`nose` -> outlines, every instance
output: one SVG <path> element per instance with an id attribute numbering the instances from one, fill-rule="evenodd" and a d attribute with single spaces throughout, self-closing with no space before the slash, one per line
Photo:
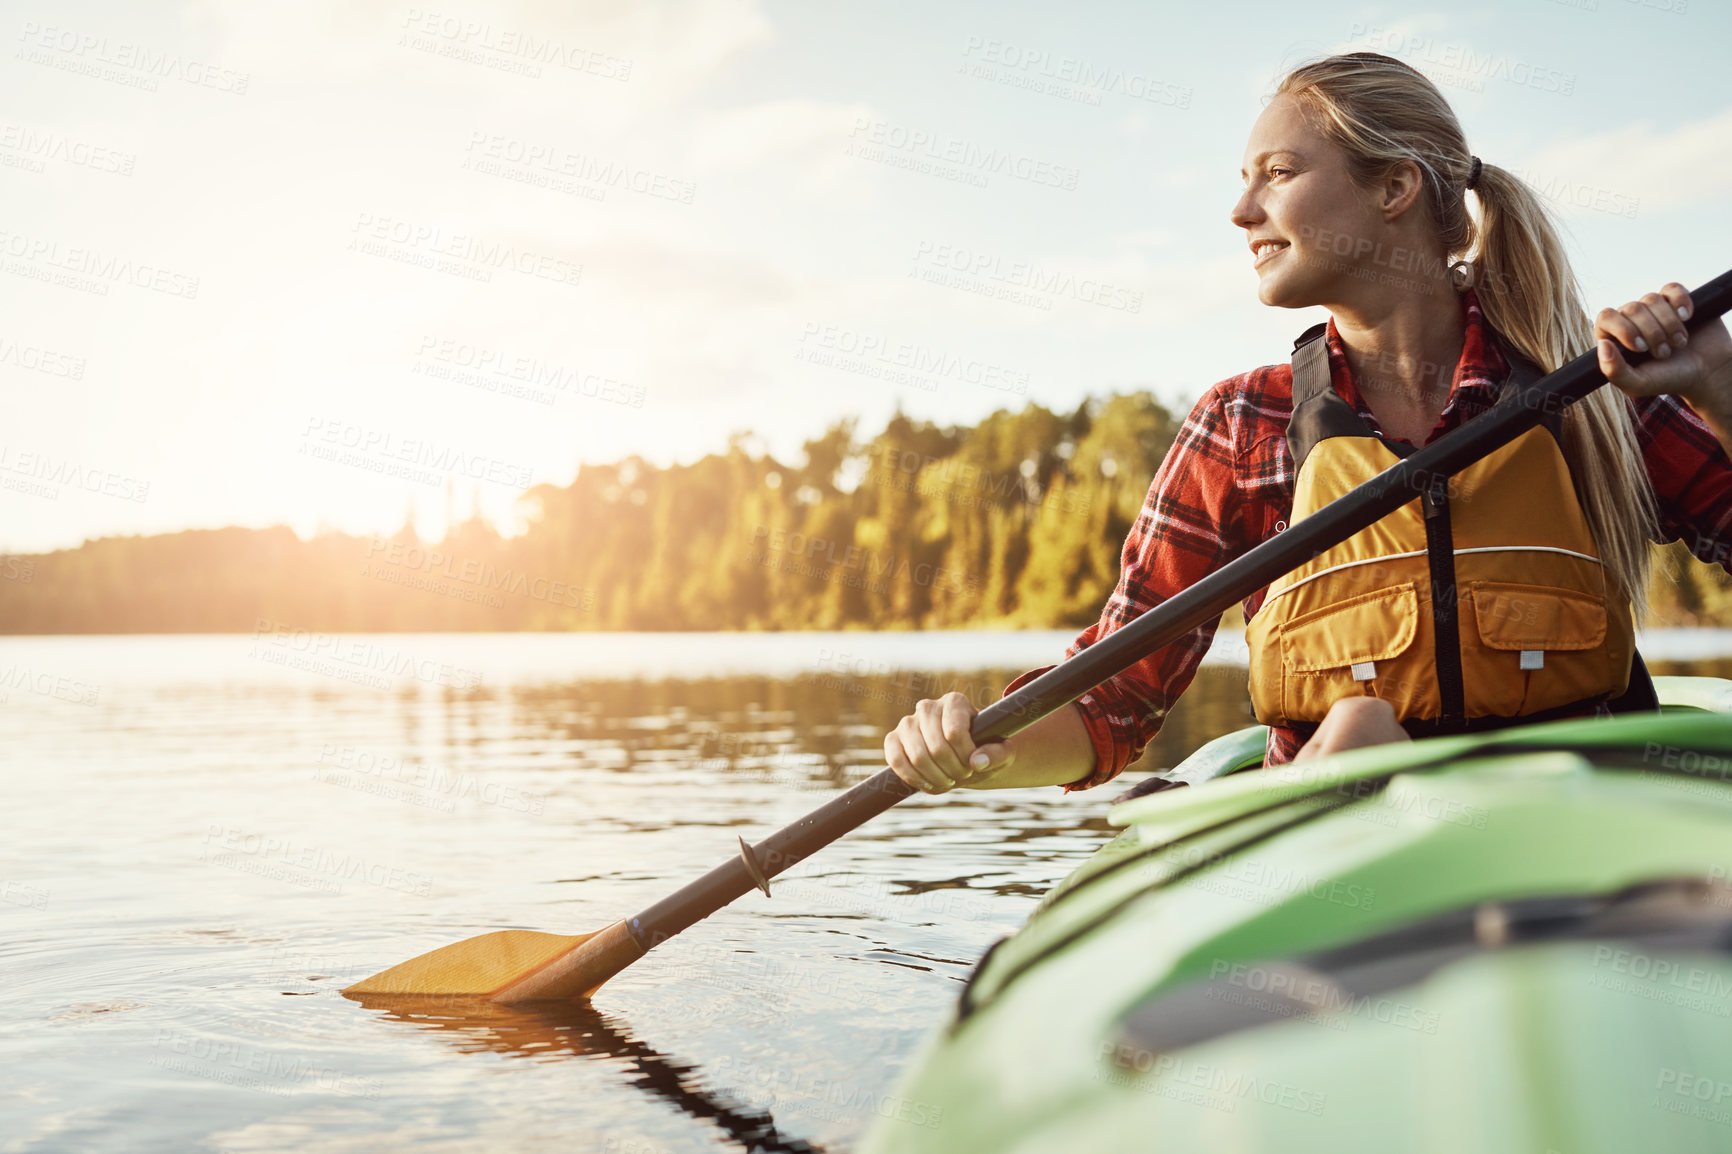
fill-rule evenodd
<path id="1" fill-rule="evenodd" d="M 1263 220 L 1264 215 L 1256 198 L 1253 185 L 1247 185 L 1241 196 L 1234 205 L 1230 213 L 1230 222 L 1236 226 L 1248 230 Z"/>

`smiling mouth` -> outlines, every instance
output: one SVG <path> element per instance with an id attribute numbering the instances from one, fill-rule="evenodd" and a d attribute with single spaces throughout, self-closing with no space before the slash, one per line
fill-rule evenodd
<path id="1" fill-rule="evenodd" d="M 1275 241 L 1260 242 L 1253 248 L 1254 258 L 1253 267 L 1259 267 L 1270 259 L 1276 254 L 1290 247 L 1287 242 Z"/>

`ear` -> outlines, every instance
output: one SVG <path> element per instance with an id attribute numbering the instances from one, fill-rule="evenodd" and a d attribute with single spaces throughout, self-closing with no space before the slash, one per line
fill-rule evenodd
<path id="1" fill-rule="evenodd" d="M 1386 222 L 1393 222 L 1418 203 L 1423 187 L 1423 172 L 1413 160 L 1403 160 L 1395 163 L 1386 175 L 1380 190 L 1379 207 Z"/>

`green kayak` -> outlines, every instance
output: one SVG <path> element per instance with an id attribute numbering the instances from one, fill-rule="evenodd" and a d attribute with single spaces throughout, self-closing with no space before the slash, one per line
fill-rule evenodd
<path id="1" fill-rule="evenodd" d="M 1616 719 L 1576 720 L 1370 749 L 1261 772 L 1261 726 L 1208 743 L 1166 777 L 1188 783 L 1117 804 L 1110 819 L 1125 830 L 1046 896 L 1024 927 L 984 956 L 950 1016 L 913 1057 L 894 1095 L 909 1108 L 881 1117 L 861 1148 L 868 1154 L 900 1152 L 1236 1151 L 1616 1154 L 1732 1151 L 1732 681 L 1656 677 L 1664 712 Z"/>

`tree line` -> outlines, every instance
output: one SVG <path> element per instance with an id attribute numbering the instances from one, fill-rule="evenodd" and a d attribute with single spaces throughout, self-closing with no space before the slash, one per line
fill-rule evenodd
<path id="1" fill-rule="evenodd" d="M 421 541 L 409 526 L 386 538 L 326 532 L 304 541 L 288 528 L 195 530 L 143 537 L 111 537 L 43 555 L 0 556 L 0 633 L 251 632 L 261 626 L 328 632 L 875 629 L 1080 627 L 1095 619 L 1117 580 L 1120 549 L 1180 420 L 1146 394 L 1091 398 L 1067 416 L 1034 404 L 994 413 L 974 426 L 940 426 L 898 415 L 868 439 L 848 420 L 805 443 L 800 463 L 786 463 L 752 450 L 750 437 L 737 433 L 724 451 L 681 466 L 657 467 L 637 458 L 581 468 L 570 486 L 536 486 L 523 496 L 528 532 L 507 538 L 480 517 L 452 526 L 440 542 Z M 1732 624 L 1732 581 L 1673 546 L 1656 578 L 1654 624 Z"/>

